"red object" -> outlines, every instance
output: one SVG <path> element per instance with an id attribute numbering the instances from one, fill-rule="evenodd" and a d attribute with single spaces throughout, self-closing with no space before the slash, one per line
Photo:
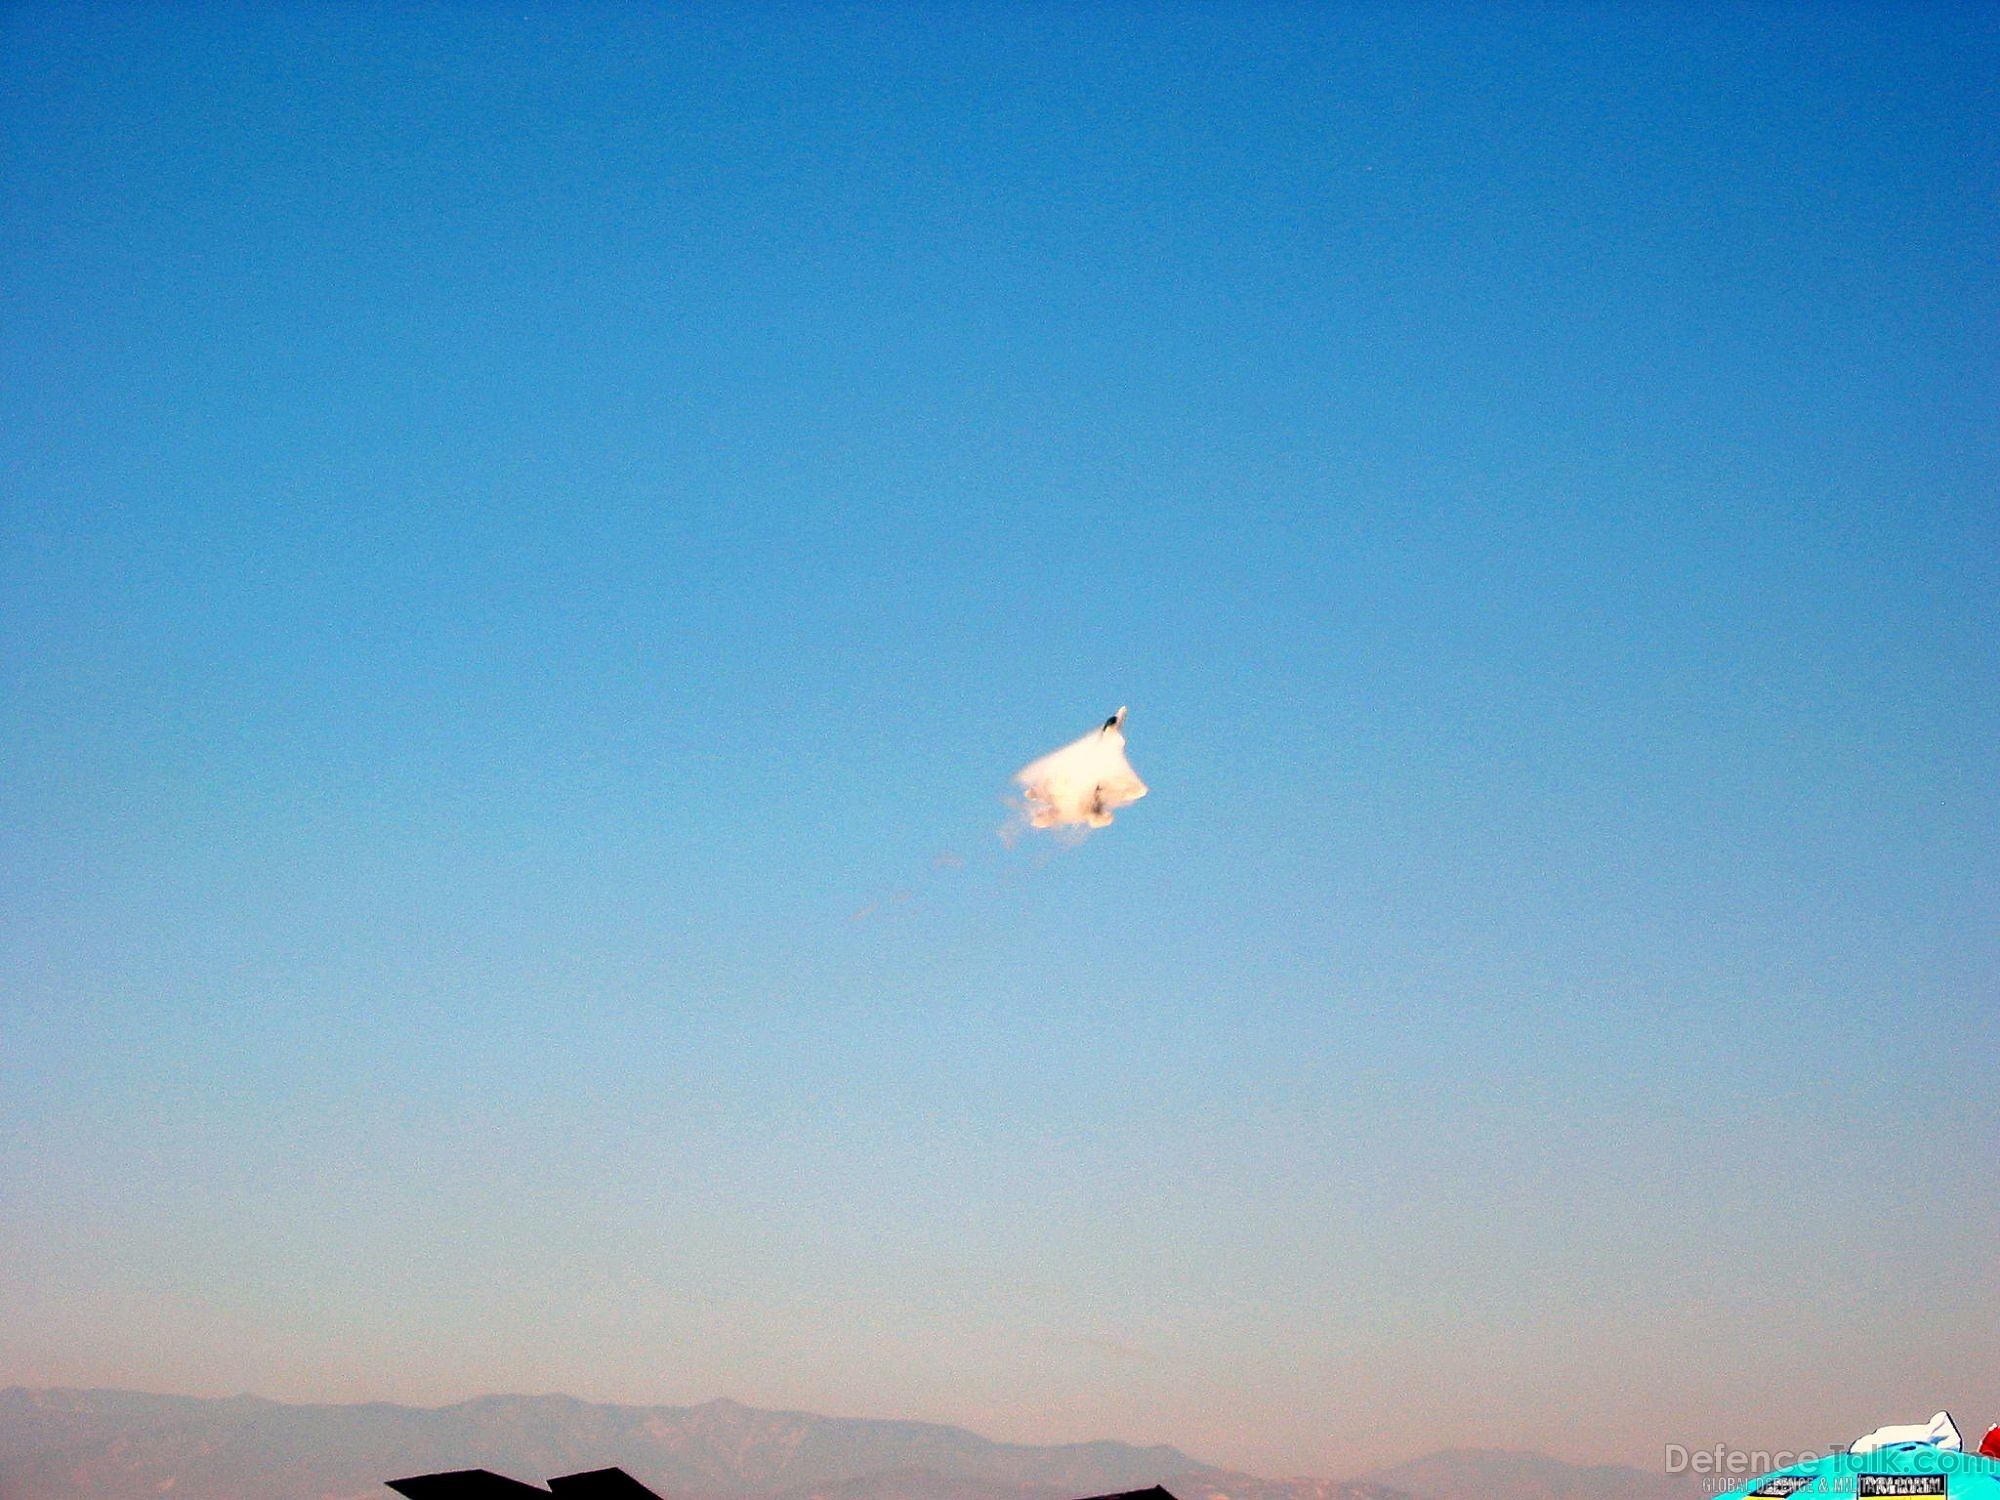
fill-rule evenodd
<path id="1" fill-rule="evenodd" d="M 2000 1425 L 1996 1425 L 1989 1430 L 1982 1442 L 1978 1451 L 1981 1456 L 2000 1458 Z"/>

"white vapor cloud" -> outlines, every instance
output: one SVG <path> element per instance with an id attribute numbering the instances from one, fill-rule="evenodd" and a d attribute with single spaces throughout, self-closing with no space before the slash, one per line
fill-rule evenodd
<path id="1" fill-rule="evenodd" d="M 1142 798 L 1148 791 L 1126 758 L 1122 724 L 1128 711 L 1122 707 L 1098 729 L 1020 769 L 1013 778 L 1022 791 L 1022 810 L 1026 824 L 1037 829 L 1102 828 L 1113 822 L 1113 810 Z"/>

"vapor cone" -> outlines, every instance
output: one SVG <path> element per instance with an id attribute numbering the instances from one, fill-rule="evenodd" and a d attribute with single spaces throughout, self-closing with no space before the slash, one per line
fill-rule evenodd
<path id="1" fill-rule="evenodd" d="M 1015 774 L 1014 782 L 1022 788 L 1025 819 L 1032 828 L 1101 828 L 1113 822 L 1113 810 L 1146 796 L 1147 788 L 1127 761 L 1122 727 L 1127 711 L 1123 706 L 1098 729 L 1028 764 Z"/>

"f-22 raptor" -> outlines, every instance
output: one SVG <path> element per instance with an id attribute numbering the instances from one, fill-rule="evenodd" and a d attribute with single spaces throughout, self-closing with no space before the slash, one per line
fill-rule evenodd
<path id="1" fill-rule="evenodd" d="M 611 1467 L 553 1478 L 545 1489 L 481 1469 L 451 1471 L 388 1481 L 388 1487 L 407 1500 L 529 1500 L 553 1495 L 558 1500 L 662 1500 L 655 1493 L 617 1467 Z M 1095 1497 L 1089 1500 L 1176 1500 L 1166 1489 L 1156 1486 L 1149 1489 Z"/>
<path id="2" fill-rule="evenodd" d="M 388 1487 L 409 1500 L 523 1500 L 554 1495 L 561 1500 L 662 1500 L 659 1496 L 617 1467 L 612 1467 L 553 1478 L 547 1490 L 482 1469 L 443 1472 L 388 1481 Z"/>

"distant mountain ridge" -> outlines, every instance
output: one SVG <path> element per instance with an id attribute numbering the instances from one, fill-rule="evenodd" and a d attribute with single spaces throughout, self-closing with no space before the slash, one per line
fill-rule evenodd
<path id="1" fill-rule="evenodd" d="M 609 1405 L 562 1396 L 489 1396 L 437 1409 L 390 1405 L 291 1405 L 250 1397 L 208 1399 L 113 1391 L 13 1389 L 0 1391 L 0 1498 L 15 1500 L 392 1500 L 382 1481 L 407 1474 L 476 1466 L 532 1480 L 614 1464 L 672 1500 L 1059 1500 L 1168 1483 L 1179 1500 L 1399 1500 L 1378 1487 L 1259 1479 L 1207 1466 L 1172 1447 L 1100 1442 L 1045 1447 L 999 1443 L 947 1425 L 757 1410 L 726 1399 L 691 1407 Z"/>
<path id="2" fill-rule="evenodd" d="M 0 1500 L 392 1500 L 385 1479 L 440 1470 L 479 1467 L 538 1482 L 555 1475 L 616 1464 L 669 1500 L 1061 1500 L 1164 1485 L 1180 1500 L 1673 1500 L 1665 1479 L 1633 1469 L 1579 1467 L 1536 1455 L 1465 1450 L 1439 1454 L 1351 1481 L 1306 1478 L 1264 1479 L 1209 1466 L 1172 1447 L 1103 1442 L 1048 1446 L 999 1443 L 948 1425 L 760 1410 L 722 1399 L 691 1407 L 604 1405 L 565 1396 L 489 1396 L 435 1409 L 388 1404 L 292 1405 L 251 1397 L 212 1399 L 105 1390 L 14 1388 L 0 1390 Z"/>

